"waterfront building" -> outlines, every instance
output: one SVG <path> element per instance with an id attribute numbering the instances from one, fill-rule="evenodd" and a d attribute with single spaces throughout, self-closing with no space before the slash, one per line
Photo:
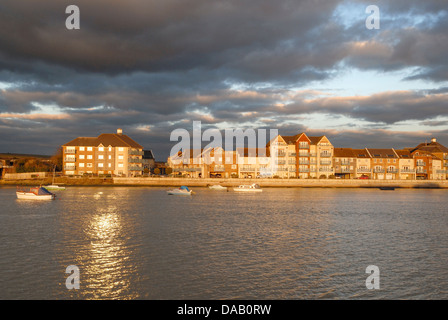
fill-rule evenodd
<path id="1" fill-rule="evenodd" d="M 436 138 L 432 138 L 430 143 L 425 142 L 420 144 L 416 147 L 411 150 L 412 153 L 415 154 L 420 151 L 421 152 L 426 152 L 431 154 L 441 161 L 440 169 L 435 169 L 435 172 L 432 173 L 435 179 L 439 178 L 447 177 L 448 171 L 448 148 L 438 142 Z M 422 172 L 418 177 L 428 177 L 428 173 Z M 438 166 L 438 160 L 434 163 Z M 419 158 L 424 161 L 420 156 Z M 422 167 L 420 170 L 424 170 Z"/>
<path id="2" fill-rule="evenodd" d="M 367 148 L 363 149 L 352 149 L 353 153 L 356 158 L 356 164 L 355 169 L 356 167 L 354 178 L 360 178 L 373 179 L 373 170 L 371 166 L 372 161 L 371 160 L 371 156 L 367 149 Z"/>
<path id="3" fill-rule="evenodd" d="M 366 148 L 371 157 L 371 166 L 373 170 L 373 179 L 380 180 L 393 180 L 398 179 L 399 169 L 399 157 L 393 148 L 387 149 L 380 149 Z"/>
<path id="4" fill-rule="evenodd" d="M 329 178 L 330 176 L 334 176 L 333 158 L 334 152 L 334 148 L 333 146 L 326 136 L 321 136 L 317 137 L 309 137 L 310 141 L 310 147 L 309 151 L 310 155 L 310 178 Z"/>
<path id="5" fill-rule="evenodd" d="M 283 172 L 278 165 L 273 164 L 271 159 L 265 149 L 249 148 L 237 148 L 236 153 L 235 151 L 238 166 L 237 167 L 239 177 L 244 178 L 269 177 L 280 176 L 280 173 L 283 178 Z M 283 165 L 280 167 L 283 168 Z"/>
<path id="6" fill-rule="evenodd" d="M 440 179 L 444 178 L 445 174 L 441 171 L 442 169 L 442 161 L 430 152 L 423 150 L 415 149 L 411 152 L 415 161 L 416 173 L 416 179 L 428 180 L 435 179 Z"/>
<path id="7" fill-rule="evenodd" d="M 334 148 L 334 153 L 333 157 L 334 167 L 335 176 L 341 178 L 346 179 L 350 179 L 355 177 L 357 172 L 357 156 L 355 152 L 352 148 Z"/>
<path id="8" fill-rule="evenodd" d="M 408 149 L 403 149 L 401 150 L 395 150 L 399 158 L 398 162 L 399 162 L 398 168 L 399 170 L 398 175 L 398 179 L 407 180 L 409 180 L 416 179 L 416 175 L 415 162 L 412 154 L 410 150 Z"/>
<path id="9" fill-rule="evenodd" d="M 143 166 L 144 161 L 143 156 L 144 154 L 143 147 L 128 136 L 123 134 L 122 130 L 118 128 L 117 133 L 111 134 L 102 134 L 97 137 L 79 137 L 63 145 L 63 173 L 66 175 L 98 175 L 107 174 L 130 177 L 131 176 L 139 176 L 143 174 L 144 167 Z"/>

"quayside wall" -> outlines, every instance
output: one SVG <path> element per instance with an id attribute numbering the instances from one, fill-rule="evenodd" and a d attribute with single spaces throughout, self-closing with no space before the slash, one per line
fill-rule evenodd
<path id="1" fill-rule="evenodd" d="M 263 187 L 307 187 L 356 188 L 360 187 L 369 188 L 385 187 L 408 188 L 448 188 L 448 180 L 374 180 L 352 179 L 242 179 L 202 178 L 149 178 L 113 178 L 113 185 L 143 186 L 156 186 L 177 187 L 183 185 L 191 187 L 204 187 L 217 184 L 228 187 L 235 187 L 239 185 L 256 183 Z"/>

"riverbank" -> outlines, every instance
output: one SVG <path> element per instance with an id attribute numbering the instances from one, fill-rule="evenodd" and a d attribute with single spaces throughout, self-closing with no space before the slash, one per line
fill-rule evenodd
<path id="1" fill-rule="evenodd" d="M 191 187 L 204 187 L 217 184 L 228 187 L 235 187 L 239 185 L 256 183 L 263 187 L 280 187 L 293 188 L 297 187 L 310 188 L 375 188 L 384 187 L 407 188 L 427 188 L 448 189 L 448 180 L 374 180 L 352 179 L 232 179 L 212 178 L 208 179 L 192 178 L 176 178 L 160 177 L 156 178 L 152 177 L 142 178 L 79 178 L 57 177 L 54 184 L 68 186 L 123 186 L 136 187 L 141 186 L 152 187 L 177 187 L 183 185 Z M 0 180 L 0 185 L 23 185 L 27 186 L 46 185 L 52 184 L 52 178 L 46 178 L 44 179 L 12 180 Z"/>

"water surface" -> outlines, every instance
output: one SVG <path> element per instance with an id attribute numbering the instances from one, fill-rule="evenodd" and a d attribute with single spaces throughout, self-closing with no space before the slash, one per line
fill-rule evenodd
<path id="1" fill-rule="evenodd" d="M 190 197 L 166 195 L 166 188 L 126 187 L 71 187 L 58 193 L 57 200 L 49 202 L 24 201 L 15 199 L 15 188 L 0 187 L 0 299 L 448 299 L 448 245 L 447 190 L 397 189 L 391 192 L 372 189 L 288 188 L 265 188 L 262 193 L 246 194 L 195 188 L 196 194 Z M 67 290 L 65 268 L 74 264 L 80 269 L 80 290 Z M 367 290 L 365 284 L 369 264 L 380 268 L 380 290 Z"/>

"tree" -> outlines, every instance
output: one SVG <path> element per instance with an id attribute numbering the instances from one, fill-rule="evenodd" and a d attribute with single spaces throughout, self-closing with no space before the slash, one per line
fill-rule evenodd
<path id="1" fill-rule="evenodd" d="M 173 171 L 174 170 L 170 167 L 168 167 L 168 169 L 167 167 L 165 171 L 167 175 L 170 175 Z"/>
<path id="2" fill-rule="evenodd" d="M 154 174 L 159 175 L 160 173 L 160 169 L 159 168 L 155 168 L 154 170 Z"/>
<path id="3" fill-rule="evenodd" d="M 50 158 L 51 163 L 55 166 L 56 166 L 56 171 L 62 171 L 63 169 L 63 154 L 62 147 L 59 147 L 56 151 L 54 155 Z"/>

